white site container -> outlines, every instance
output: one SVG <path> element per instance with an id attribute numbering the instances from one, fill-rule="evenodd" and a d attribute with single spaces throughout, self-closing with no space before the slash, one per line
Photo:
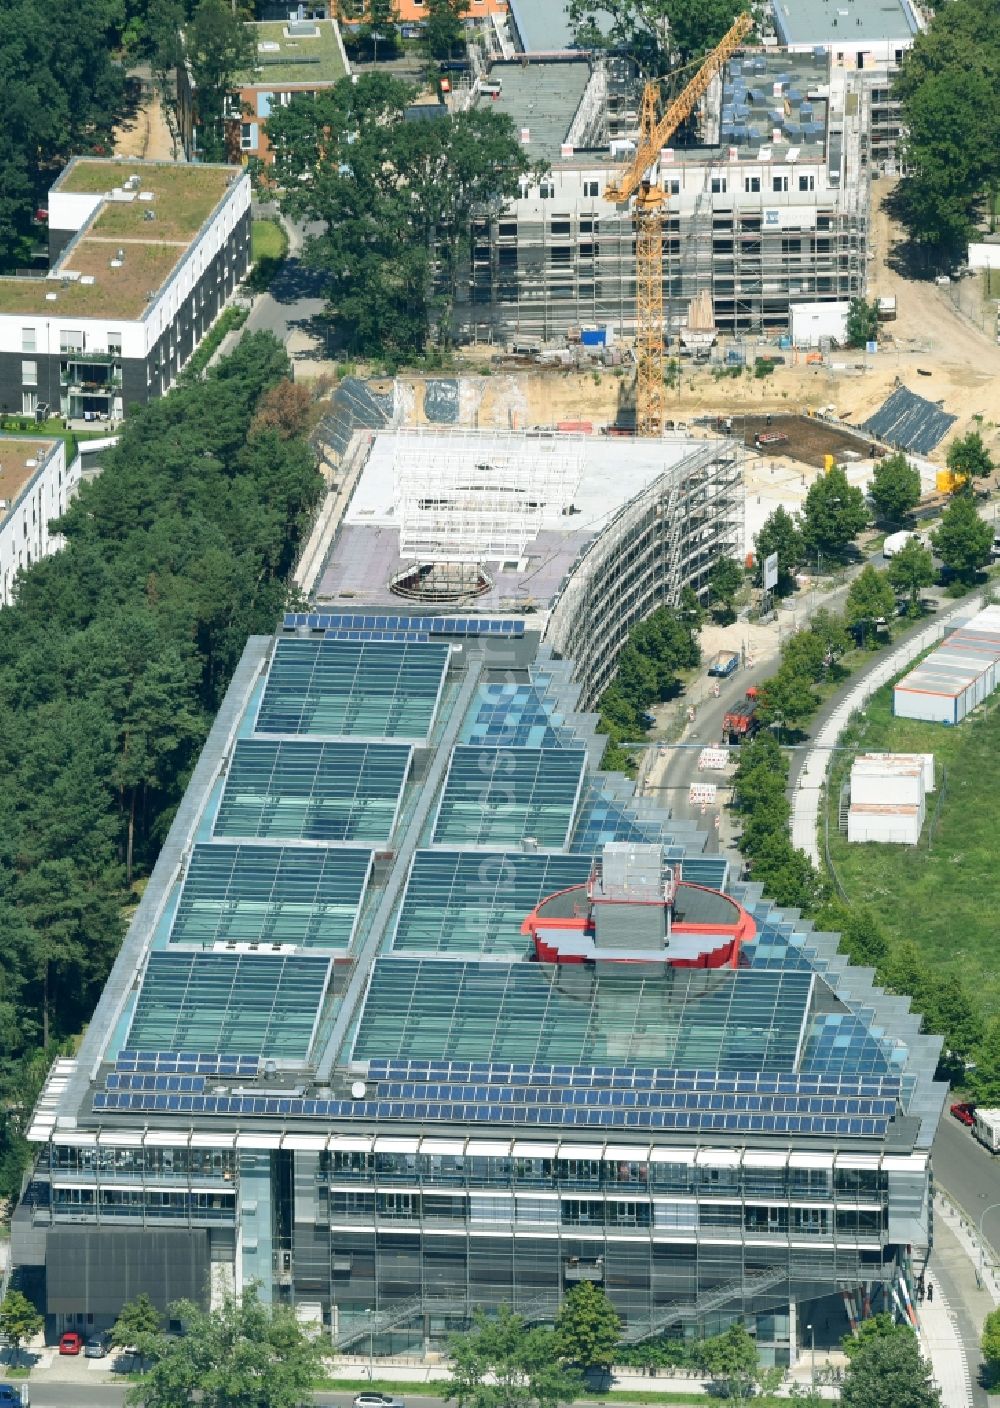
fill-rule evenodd
<path id="1" fill-rule="evenodd" d="M 863 843 L 870 842 L 913 845 L 918 843 L 925 815 L 925 805 L 913 806 L 860 804 L 851 806 L 848 815 L 848 841 L 852 843 Z"/>
<path id="2" fill-rule="evenodd" d="M 935 791 L 935 762 L 933 753 L 894 753 L 870 752 L 858 755 L 854 767 L 863 762 L 877 764 L 883 760 L 893 760 L 892 766 L 906 766 L 917 763 L 922 769 L 925 795 Z"/>
<path id="3" fill-rule="evenodd" d="M 916 761 L 900 765 L 895 762 L 882 761 L 875 763 L 858 758 L 852 767 L 851 775 L 850 798 L 852 804 L 920 806 L 924 800 L 924 775 L 922 766 Z"/>

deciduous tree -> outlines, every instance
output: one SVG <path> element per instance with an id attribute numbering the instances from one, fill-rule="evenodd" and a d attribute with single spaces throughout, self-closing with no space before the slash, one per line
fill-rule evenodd
<path id="1" fill-rule="evenodd" d="M 848 622 L 862 627 L 866 641 L 872 641 L 879 623 L 884 622 L 887 626 L 895 614 L 895 593 L 887 575 L 868 563 L 851 583 L 845 605 L 845 616 Z"/>
<path id="2" fill-rule="evenodd" d="M 842 469 L 835 468 L 813 480 L 807 493 L 802 516 L 802 535 L 806 550 L 810 556 L 820 553 L 839 557 L 846 547 L 867 525 L 869 517 L 862 490 L 851 485 Z"/>
<path id="3" fill-rule="evenodd" d="M 721 614 L 727 619 L 735 618 L 734 602 L 737 595 L 743 586 L 745 578 L 743 569 L 739 562 L 730 557 L 724 557 L 717 560 L 709 573 L 709 586 L 713 601 L 721 608 Z"/>
<path id="4" fill-rule="evenodd" d="M 291 1309 L 263 1304 L 256 1287 L 249 1287 L 240 1298 L 228 1297 L 217 1310 L 206 1312 L 191 1302 L 181 1301 L 171 1305 L 171 1316 L 184 1322 L 185 1335 L 160 1342 L 154 1363 L 142 1380 L 129 1390 L 126 1400 L 130 1408 L 187 1408 L 195 1401 L 207 1408 L 297 1408 L 309 1395 L 322 1367 L 321 1341 L 309 1337 Z"/>
<path id="5" fill-rule="evenodd" d="M 765 521 L 755 539 L 756 575 L 758 585 L 762 585 L 763 563 L 773 552 L 778 554 L 778 575 L 777 590 L 779 595 L 786 595 L 794 589 L 794 575 L 805 559 L 805 546 L 800 526 L 780 504 Z"/>
<path id="6" fill-rule="evenodd" d="M 932 544 L 945 566 L 966 582 L 972 581 L 979 570 L 987 564 L 993 539 L 993 527 L 978 516 L 974 501 L 970 496 L 960 494 L 954 496 L 936 532 L 932 534 Z"/>
<path id="7" fill-rule="evenodd" d="M 555 1332 L 542 1329 L 528 1329 L 520 1317 L 502 1305 L 495 1317 L 489 1317 L 481 1310 L 476 1311 L 472 1329 L 467 1333 L 453 1336 L 449 1342 L 450 1378 L 447 1382 L 447 1399 L 462 1408 L 555 1408 L 559 1405 L 572 1403 L 581 1393 L 580 1376 L 562 1366 Z"/>
<path id="8" fill-rule="evenodd" d="M 563 1300 L 555 1324 L 556 1343 L 561 1357 L 577 1369 L 609 1369 L 615 1361 L 615 1355 L 620 1343 L 621 1325 L 620 1317 L 603 1289 L 585 1280 L 572 1288 Z"/>
<path id="9" fill-rule="evenodd" d="M 205 160 L 224 161 L 226 154 L 224 107 L 238 74 L 254 72 L 257 62 L 257 52 L 252 33 L 238 12 L 223 0 L 200 0 L 185 33 L 185 49 L 195 82 L 199 144 Z"/>
<path id="10" fill-rule="evenodd" d="M 846 325 L 846 338 L 848 347 L 863 348 L 868 342 L 877 340 L 878 330 L 878 301 L 874 299 L 870 302 L 862 297 L 850 300 Z"/>
<path id="11" fill-rule="evenodd" d="M 992 473 L 995 466 L 978 430 L 971 432 L 955 440 L 949 448 L 947 455 L 947 465 L 954 475 L 963 477 L 969 486 L 975 478 L 984 477 Z"/>
<path id="12" fill-rule="evenodd" d="M 22 1292 L 16 1289 L 9 1289 L 0 1306 L 0 1331 L 9 1343 L 13 1352 L 13 1364 L 18 1362 L 22 1345 L 39 1333 L 44 1326 L 44 1318 Z"/>
<path id="13" fill-rule="evenodd" d="M 851 1357 L 841 1392 L 842 1408 L 941 1408 L 940 1392 L 934 1383 L 930 1366 L 921 1354 L 916 1336 L 911 1330 L 904 1333 L 879 1333 L 855 1350 Z"/>
<path id="14" fill-rule="evenodd" d="M 890 582 L 896 591 L 909 594 L 911 614 L 916 614 L 919 607 L 920 590 L 933 583 L 935 576 L 931 552 L 914 536 L 905 545 L 890 561 L 887 573 Z"/>
<path id="15" fill-rule="evenodd" d="M 869 491 L 878 517 L 892 523 L 900 524 L 919 502 L 921 491 L 920 472 L 899 452 L 876 461 Z"/>
<path id="16" fill-rule="evenodd" d="M 327 274 L 327 298 L 349 349 L 395 361 L 422 351 L 433 332 L 440 344 L 448 342 L 460 251 L 470 238 L 471 212 L 480 207 L 495 209 L 518 192 L 520 177 L 532 168 L 507 116 L 482 107 L 422 124 L 404 119 L 416 90 L 379 72 L 343 81 L 315 96 L 299 97 L 270 116 L 268 130 L 285 209 L 295 217 L 319 222 L 323 231 L 306 242 L 306 259 Z"/>
<path id="17" fill-rule="evenodd" d="M 470 0 L 426 0 L 427 10 L 425 25 L 425 38 L 430 55 L 437 60 L 447 60 L 462 50 L 464 43 L 464 21 L 470 9 Z"/>

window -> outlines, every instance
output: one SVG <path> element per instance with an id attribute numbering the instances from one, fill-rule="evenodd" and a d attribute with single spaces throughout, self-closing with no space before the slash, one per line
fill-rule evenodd
<path id="1" fill-rule="evenodd" d="M 777 175 L 772 178 L 772 188 L 775 193 L 787 192 L 789 188 L 789 179 L 787 175 Z"/>
<path id="2" fill-rule="evenodd" d="M 745 192 L 750 193 L 758 193 L 761 189 L 761 180 L 759 176 L 747 176 L 745 179 Z"/>
<path id="3" fill-rule="evenodd" d="M 120 356 L 122 352 L 122 335 L 120 331 L 107 330 L 107 350 L 110 355 Z"/>
<path id="4" fill-rule="evenodd" d="M 21 363 L 21 379 L 23 387 L 33 387 L 37 386 L 37 361 L 31 360 L 23 360 Z"/>
<path id="5" fill-rule="evenodd" d="M 815 177 L 811 174 L 799 174 L 798 188 L 800 192 L 814 191 L 815 187 Z"/>
<path id="6" fill-rule="evenodd" d="M 539 190 L 539 195 L 540 199 L 548 199 L 554 197 L 554 187 L 551 183 L 543 181 L 540 185 Z"/>
<path id="7" fill-rule="evenodd" d="M 711 180 L 711 192 L 714 194 L 725 194 L 727 191 L 727 179 L 724 175 L 720 177 L 713 177 Z"/>
<path id="8" fill-rule="evenodd" d="M 248 123 L 242 123 L 240 140 L 241 150 L 246 151 L 253 150 L 256 145 L 256 124 Z"/>
<path id="9" fill-rule="evenodd" d="M 22 414 L 26 414 L 33 415 L 36 409 L 37 403 L 37 393 L 33 391 L 22 391 Z"/>
<path id="10" fill-rule="evenodd" d="M 36 331 L 34 327 L 28 327 L 21 330 L 21 348 L 22 352 L 36 352 Z"/>
<path id="11" fill-rule="evenodd" d="M 60 351 L 64 353 L 69 352 L 79 352 L 84 350 L 84 337 L 82 332 L 78 330 L 60 330 Z"/>
<path id="12" fill-rule="evenodd" d="M 584 197 L 597 197 L 599 194 L 599 185 L 598 181 L 589 180 L 584 182 Z"/>

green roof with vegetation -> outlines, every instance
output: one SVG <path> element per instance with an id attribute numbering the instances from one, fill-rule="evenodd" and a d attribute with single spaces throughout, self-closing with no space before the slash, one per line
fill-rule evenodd
<path id="1" fill-rule="evenodd" d="M 108 195 L 121 189 L 126 181 L 136 176 L 140 184 L 130 198 L 104 199 L 54 268 L 65 278 L 0 278 L 0 313 L 90 317 L 113 316 L 128 320 L 140 318 L 241 172 L 231 167 L 86 159 L 73 161 L 53 187 L 59 192 Z"/>
<path id="2" fill-rule="evenodd" d="M 266 22 L 253 25 L 257 47 L 257 67 L 253 72 L 245 71 L 235 77 L 234 86 L 266 89 L 272 86 L 299 85 L 313 87 L 334 83 L 347 74 L 334 20 L 291 23 L 284 21 Z"/>

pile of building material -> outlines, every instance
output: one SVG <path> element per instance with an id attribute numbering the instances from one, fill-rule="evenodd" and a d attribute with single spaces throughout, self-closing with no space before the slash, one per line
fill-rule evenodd
<path id="1" fill-rule="evenodd" d="M 1000 607 L 990 606 L 959 627 L 894 687 L 893 709 L 896 716 L 956 725 L 993 692 L 1000 680 Z"/>
<path id="2" fill-rule="evenodd" d="M 905 754 L 871 753 L 857 757 L 852 767 L 850 785 L 850 807 L 848 815 L 848 842 L 884 842 L 913 845 L 918 843 L 926 813 L 926 795 L 934 790 L 934 754 Z"/>

